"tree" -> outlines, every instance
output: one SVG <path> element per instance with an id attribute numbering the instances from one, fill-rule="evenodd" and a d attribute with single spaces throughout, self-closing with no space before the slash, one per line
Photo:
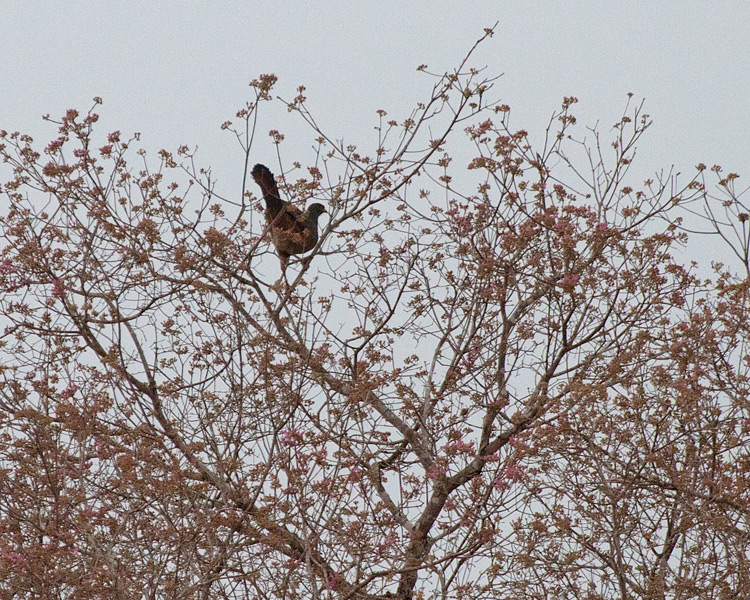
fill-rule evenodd
<path id="1" fill-rule="evenodd" d="M 629 106 L 610 133 L 577 134 L 573 98 L 566 98 L 539 145 L 509 126 L 509 107 L 487 101 L 494 82 L 469 66 L 471 52 L 458 69 L 436 78 L 431 95 L 400 123 L 379 110 L 378 145 L 369 153 L 335 141 L 318 128 L 301 89 L 286 106 L 309 124 L 319 146 L 313 165 L 283 170 L 282 194 L 299 205 L 315 197 L 331 214 L 309 261 L 291 260 L 288 281 L 281 279 L 258 199 L 248 176 L 256 120 L 276 80 L 268 74 L 251 83 L 256 97 L 223 126 L 239 140 L 245 157 L 241 201 L 218 195 L 216 184 L 188 147 L 129 162 L 139 139 L 112 132 L 100 147 L 95 132 L 97 113 L 70 110 L 56 123 L 58 135 L 40 151 L 29 136 L 2 131 L 0 151 L 10 171 L 1 189 L 8 206 L 2 217 L 0 382 L 0 598 L 738 598 L 748 596 L 750 407 L 748 403 L 748 217 L 734 180 L 716 167 L 718 198 L 702 164 L 688 181 L 668 175 L 637 185 L 629 173 L 638 140 L 651 123 L 641 105 Z M 675 257 L 697 216 L 726 239 L 746 270 L 742 275 L 722 264 L 707 278 Z"/>

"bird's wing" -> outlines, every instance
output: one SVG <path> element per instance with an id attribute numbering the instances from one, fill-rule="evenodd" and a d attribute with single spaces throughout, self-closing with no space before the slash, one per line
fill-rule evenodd
<path id="1" fill-rule="evenodd" d="M 300 227 L 304 227 L 304 220 L 303 215 L 299 208 L 298 208 L 289 202 L 283 202 L 282 207 L 277 217 L 274 221 L 274 226 L 284 229 L 296 229 Z"/>
<path id="2" fill-rule="evenodd" d="M 281 210 L 273 218 L 269 213 L 269 220 L 274 230 L 282 230 L 289 233 L 299 234 L 304 233 L 306 226 L 304 216 L 298 208 L 288 202 L 284 202 Z"/>

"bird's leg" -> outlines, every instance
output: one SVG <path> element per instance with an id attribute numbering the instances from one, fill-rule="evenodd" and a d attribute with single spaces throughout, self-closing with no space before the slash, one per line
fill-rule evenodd
<path id="1" fill-rule="evenodd" d="M 289 260 L 289 256 L 284 254 L 279 254 L 279 257 L 282 274 L 282 277 L 284 281 L 286 289 L 290 288 L 289 287 L 289 283 L 287 278 L 286 271 L 288 264 Z"/>

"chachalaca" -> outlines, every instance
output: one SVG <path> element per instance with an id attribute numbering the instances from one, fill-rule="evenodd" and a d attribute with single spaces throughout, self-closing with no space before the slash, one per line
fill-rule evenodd
<path id="1" fill-rule="evenodd" d="M 312 204 L 303 212 L 289 202 L 281 200 L 274 176 L 268 168 L 261 164 L 256 164 L 252 170 L 251 175 L 262 191 L 266 206 L 265 213 L 266 220 L 270 227 L 271 238 L 279 256 L 283 273 L 285 272 L 290 256 L 304 253 L 313 249 L 318 242 L 318 219 L 320 215 L 327 212 L 324 206 L 319 203 Z"/>

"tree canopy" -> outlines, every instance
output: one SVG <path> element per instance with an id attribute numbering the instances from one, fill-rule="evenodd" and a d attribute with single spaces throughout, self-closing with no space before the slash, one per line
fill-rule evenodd
<path id="1" fill-rule="evenodd" d="M 282 278 L 249 167 L 265 160 L 252 150 L 256 132 L 277 80 L 266 74 L 251 83 L 254 96 L 223 128 L 238 141 L 246 163 L 236 195 L 224 193 L 188 146 L 150 156 L 134 136 L 96 131 L 98 108 L 47 119 L 58 131 L 43 148 L 21 133 L 0 131 L 0 153 L 6 165 L 0 226 L 0 598 L 307 598 L 366 599 L 737 598 L 750 596 L 750 403 L 748 399 L 750 243 L 747 210 L 732 174 L 698 164 L 693 175 L 662 174 L 640 183 L 631 172 L 635 151 L 651 120 L 631 97 L 612 129 L 582 129 L 574 117 L 576 98 L 567 97 L 535 144 L 528 132 L 510 127 L 510 107 L 493 99 L 498 83 L 471 66 L 471 53 L 452 73 L 432 74 L 434 87 L 405 118 L 377 112 L 377 144 L 363 150 L 319 128 L 301 89 L 286 107 L 307 123 L 316 145 L 314 159 L 304 167 L 275 129 L 281 195 L 301 208 L 314 199 L 329 212 L 309 260 L 292 259 Z M 709 231 L 722 241 L 727 260 L 705 275 L 683 257 L 698 255 Z"/>

